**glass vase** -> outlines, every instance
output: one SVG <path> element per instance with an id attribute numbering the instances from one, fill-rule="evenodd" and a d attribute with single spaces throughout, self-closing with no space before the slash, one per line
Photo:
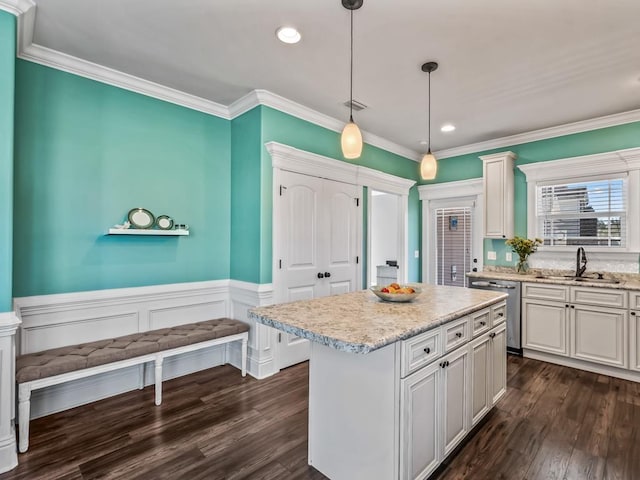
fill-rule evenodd
<path id="1" fill-rule="evenodd" d="M 521 274 L 525 274 L 528 272 L 529 268 L 528 261 L 527 263 L 527 258 L 520 258 L 517 264 L 516 269 L 517 273 Z"/>

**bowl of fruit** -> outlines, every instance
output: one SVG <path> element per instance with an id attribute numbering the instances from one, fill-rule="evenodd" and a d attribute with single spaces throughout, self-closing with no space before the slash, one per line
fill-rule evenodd
<path id="1" fill-rule="evenodd" d="M 386 286 L 372 286 L 370 289 L 374 294 L 384 301 L 395 302 L 409 302 L 417 298 L 422 291 L 416 286 L 407 285 L 403 286 L 397 283 L 392 283 Z"/>

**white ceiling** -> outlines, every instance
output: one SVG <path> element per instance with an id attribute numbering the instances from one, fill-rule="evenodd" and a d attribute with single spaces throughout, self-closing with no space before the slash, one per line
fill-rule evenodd
<path id="1" fill-rule="evenodd" d="M 508 0 L 365 0 L 363 7 L 354 14 L 355 31 L 354 98 L 370 107 L 354 115 L 356 122 L 367 131 L 419 152 L 427 133 L 427 75 L 419 70 L 423 61 L 437 60 L 441 67 L 432 74 L 432 150 L 440 150 L 562 124 L 640 108 L 640 0 L 537 0 L 528 2 Z M 34 43 L 226 105 L 255 89 L 265 89 L 333 117 L 347 120 L 349 111 L 342 105 L 349 95 L 349 13 L 338 0 L 197 0 L 182 2 L 163 0 L 49 0 L 37 2 Z M 284 45 L 274 37 L 277 26 L 295 25 L 304 36 L 298 45 Z M 445 121 L 455 123 L 457 131 L 445 134 L 438 130 Z"/>

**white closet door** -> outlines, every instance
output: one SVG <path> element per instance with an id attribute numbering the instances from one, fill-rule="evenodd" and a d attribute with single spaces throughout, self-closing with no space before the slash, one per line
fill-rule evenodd
<path id="1" fill-rule="evenodd" d="M 356 258 L 358 254 L 357 227 L 359 210 L 356 205 L 357 186 L 285 171 L 281 171 L 279 177 L 281 184 L 276 186 L 279 190 L 273 215 L 278 215 L 277 227 L 278 281 L 274 287 L 276 291 L 276 301 L 281 303 L 315 298 L 354 291 L 356 287 L 357 271 Z M 310 352 L 309 342 L 293 335 L 282 333 L 279 338 L 278 365 L 280 369 L 307 360 Z"/>

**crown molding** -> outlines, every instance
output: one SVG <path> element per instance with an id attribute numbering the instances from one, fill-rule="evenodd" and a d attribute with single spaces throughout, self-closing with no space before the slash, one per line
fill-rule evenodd
<path id="1" fill-rule="evenodd" d="M 261 89 L 256 89 L 229 105 L 229 114 L 232 119 L 245 113 L 258 105 L 266 106 L 325 128 L 340 133 L 344 127 L 344 121 L 329 116 L 269 91 Z M 363 141 L 368 144 L 403 157 L 418 162 L 421 157 L 420 153 L 402 146 L 366 131 L 362 131 Z"/>
<path id="2" fill-rule="evenodd" d="M 586 176 L 610 174 L 635 170 L 640 170 L 640 148 L 627 149 L 596 154 L 521 165 L 517 167 L 525 174 L 527 183 L 564 178 L 574 178 L 578 176 Z"/>
<path id="3" fill-rule="evenodd" d="M 31 0 L 0 0 L 0 9 L 16 16 L 19 16 L 25 13 L 35 6 L 35 3 Z"/>
<path id="4" fill-rule="evenodd" d="M 438 159 L 442 159 L 499 148 L 568 135 L 640 121 L 640 109 L 595 118 L 542 129 L 467 145 L 439 151 L 434 153 Z"/>
<path id="5" fill-rule="evenodd" d="M 18 56 L 23 59 L 104 83 L 192 109 L 227 119 L 229 119 L 228 110 L 226 106 L 189 94 L 100 65 L 35 44 L 23 47 Z"/>
<path id="6" fill-rule="evenodd" d="M 480 178 L 466 180 L 447 182 L 443 183 L 424 185 L 420 185 L 418 188 L 420 200 L 426 201 L 443 199 L 447 198 L 458 197 L 476 196 L 483 194 L 483 179 Z"/>

